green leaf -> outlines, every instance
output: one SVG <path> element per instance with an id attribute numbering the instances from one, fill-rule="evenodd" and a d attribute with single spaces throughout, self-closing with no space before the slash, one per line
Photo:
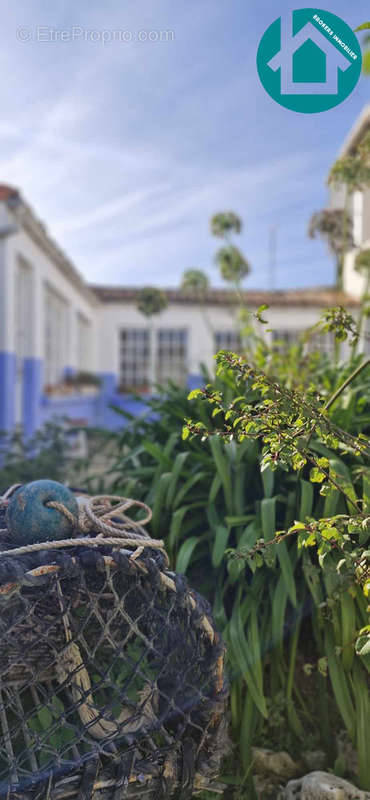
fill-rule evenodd
<path id="1" fill-rule="evenodd" d="M 188 398 L 189 402 L 191 400 L 201 398 L 204 396 L 203 391 L 203 390 L 198 388 L 193 390 L 188 394 L 187 400 Z"/>
<path id="2" fill-rule="evenodd" d="M 229 536 L 230 532 L 230 529 L 222 525 L 218 525 L 216 528 L 215 538 L 213 547 L 212 552 L 212 563 L 214 567 L 219 566 L 223 559 Z"/>
<path id="3" fill-rule="evenodd" d="M 194 551 L 197 546 L 200 542 L 202 538 L 193 536 L 186 540 L 181 546 L 178 555 L 176 563 L 176 570 L 178 573 L 185 574 L 189 564 Z"/>
<path id="4" fill-rule="evenodd" d="M 325 473 L 320 470 L 319 468 L 315 467 L 313 467 L 310 471 L 310 481 L 313 483 L 321 483 L 326 477 Z"/>
<path id="5" fill-rule="evenodd" d="M 163 513 L 163 508 L 165 505 L 165 499 L 170 481 L 171 481 L 171 473 L 163 473 L 160 478 L 157 485 L 153 508 L 152 524 L 154 533 L 157 534 L 159 531 Z"/>
<path id="6" fill-rule="evenodd" d="M 261 476 L 263 485 L 263 489 L 265 498 L 271 498 L 273 493 L 274 487 L 274 472 L 268 464 L 266 464 L 261 467 Z"/>
<path id="7" fill-rule="evenodd" d="M 245 680 L 248 689 L 255 704 L 263 717 L 267 719 L 267 710 L 265 698 L 259 690 L 257 686 L 250 667 L 249 658 L 249 649 L 243 628 L 240 609 L 239 599 L 237 599 L 233 608 L 230 621 L 228 628 L 230 643 L 234 658 L 234 663 L 239 669 Z"/>
<path id="8" fill-rule="evenodd" d="M 166 503 L 167 507 L 171 507 L 174 499 L 177 487 L 178 481 L 182 473 L 184 465 L 189 455 L 189 452 L 181 452 L 183 453 L 178 453 L 175 459 L 171 473 L 171 479 L 168 488 Z"/>
<path id="9" fill-rule="evenodd" d="M 325 647 L 328 659 L 328 665 L 330 678 L 337 705 L 347 729 L 350 737 L 354 742 L 355 732 L 355 712 L 346 676 L 341 661 L 337 656 L 335 652 L 332 627 L 327 626 L 325 630 Z"/>
<path id="10" fill-rule="evenodd" d="M 276 497 L 272 498 L 266 498 L 261 501 L 261 520 L 264 540 L 267 542 L 271 541 L 275 537 L 276 527 L 275 517 L 276 505 Z"/>
<path id="11" fill-rule="evenodd" d="M 168 541 L 170 550 L 172 550 L 178 539 L 181 531 L 181 526 L 185 515 L 188 509 L 188 506 L 183 506 L 172 513 L 172 516 L 169 534 Z"/>
<path id="12" fill-rule="evenodd" d="M 217 436 L 212 436 L 209 441 L 211 452 L 216 465 L 217 470 L 221 480 L 224 492 L 227 509 L 231 514 L 232 510 L 232 488 L 230 463 L 227 458 L 221 441 Z"/>
<path id="13" fill-rule="evenodd" d="M 278 560 L 280 564 L 285 585 L 292 604 L 295 608 L 297 604 L 296 588 L 294 576 L 294 572 L 286 542 L 284 541 L 278 543 L 276 549 Z"/>
<path id="14" fill-rule="evenodd" d="M 299 514 L 300 520 L 305 521 L 308 516 L 309 518 L 312 514 L 313 503 L 314 493 L 313 487 L 311 483 L 305 480 L 301 479 L 300 482 L 300 505 Z"/>
<path id="15" fill-rule="evenodd" d="M 45 706 L 37 710 L 37 716 L 43 730 L 48 730 L 53 724 L 53 717 L 51 711 Z"/>
<path id="16" fill-rule="evenodd" d="M 354 29 L 354 32 L 356 32 L 367 29 L 370 29 L 370 22 L 365 22 L 363 23 Z"/>

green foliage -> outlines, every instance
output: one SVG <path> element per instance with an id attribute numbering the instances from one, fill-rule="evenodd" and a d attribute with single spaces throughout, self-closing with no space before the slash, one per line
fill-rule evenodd
<path id="1" fill-rule="evenodd" d="M 137 306 L 138 310 L 146 316 L 149 317 L 159 313 L 165 309 L 168 301 L 165 293 L 161 290 L 154 287 L 144 287 L 140 292 Z"/>
<path id="2" fill-rule="evenodd" d="M 368 599 L 370 592 L 370 513 L 368 489 L 370 470 L 369 463 L 370 447 L 366 436 L 355 437 L 335 424 L 327 412 L 362 372 L 369 371 L 370 359 L 366 360 L 345 379 L 328 401 L 324 402 L 315 385 L 304 394 L 289 390 L 232 353 L 220 352 L 217 357 L 219 377 L 233 373 L 239 386 L 245 381 L 255 395 L 252 401 L 242 392 L 230 404 L 216 386 L 208 385 L 203 391 L 203 399 L 218 421 L 218 430 L 208 430 L 201 420 L 188 420 L 184 428 L 186 440 L 200 436 L 203 442 L 218 441 L 218 447 L 261 441 L 261 470 L 274 474 L 283 470 L 290 479 L 297 473 L 297 481 L 304 482 L 305 494 L 310 483 L 318 488 L 310 493 L 310 503 L 304 502 L 304 516 L 296 487 L 293 493 L 269 496 L 260 501 L 260 529 L 255 541 L 227 548 L 230 561 L 229 573 L 238 576 L 246 569 L 252 573 L 254 581 L 261 573 L 270 584 L 282 580 L 286 600 L 294 608 L 311 596 L 312 609 L 311 636 L 317 648 L 317 668 L 321 675 L 324 658 L 337 709 L 358 752 L 359 764 L 359 782 L 363 788 L 370 788 L 370 746 L 364 730 L 364 708 L 369 708 L 368 673 L 370 669 L 370 633 Z M 291 639 L 288 681 L 279 686 L 292 700 L 299 631 L 298 622 Z M 290 705 L 288 715 L 288 723 L 299 739 L 303 736 L 303 720 L 298 707 Z M 287 525 L 288 516 L 283 531 L 278 531 L 277 505 L 280 498 L 294 515 L 293 524 Z M 245 675 L 247 689 L 260 715 L 264 716 L 262 694 L 256 695 L 256 677 L 254 685 Z M 259 615 L 257 630 L 264 631 L 265 600 Z M 233 612 L 240 614 L 241 595 Z M 250 622 L 246 641 L 251 645 Z M 243 626 L 237 631 L 240 638 Z M 240 663 L 240 652 L 235 657 Z"/>
<path id="3" fill-rule="evenodd" d="M 228 245 L 219 249 L 216 254 L 215 259 L 216 263 L 219 267 L 222 278 L 226 281 L 234 284 L 239 285 L 242 281 L 250 272 L 250 265 L 241 252 L 235 245 Z"/>
<path id="4" fill-rule="evenodd" d="M 367 133 L 360 141 L 354 154 L 344 156 L 336 161 L 331 170 L 329 177 L 329 184 L 344 184 L 350 193 L 356 190 L 360 190 L 369 185 L 370 181 L 370 133 Z"/>
<path id="5" fill-rule="evenodd" d="M 223 239 L 233 232 L 239 234 L 242 229 L 242 222 L 239 216 L 231 211 L 226 212 L 221 212 L 214 215 L 211 219 L 210 225 L 212 234 Z"/>
<path id="6" fill-rule="evenodd" d="M 345 253 L 353 246 L 352 225 L 351 217 L 346 208 L 341 209 L 324 209 L 313 214 L 310 220 L 308 231 L 309 237 L 313 239 L 320 235 L 327 242 L 330 252 L 334 257 L 336 261 L 337 271 L 337 284 L 340 289 L 341 285 L 342 263 Z"/>
<path id="7" fill-rule="evenodd" d="M 370 75 L 370 50 L 369 46 L 370 42 L 370 35 L 365 35 L 363 42 L 363 53 L 362 70 L 365 75 Z M 356 33 L 357 32 L 370 29 L 370 22 L 365 22 L 354 29 Z"/>
<path id="8" fill-rule="evenodd" d="M 207 275 L 202 270 L 194 269 L 190 269 L 185 271 L 182 277 L 181 285 L 181 289 L 186 292 L 192 292 L 201 295 L 205 293 L 209 287 L 209 280 Z"/>
<path id="9" fill-rule="evenodd" d="M 3 434 L 0 438 L 0 493 L 10 486 L 17 483 L 25 483 L 46 477 L 50 479 L 62 482 L 65 480 L 67 468 L 66 457 L 65 433 L 60 426 L 49 423 L 31 438 L 27 439 L 20 430 L 11 435 Z"/>
<path id="10" fill-rule="evenodd" d="M 354 354 L 346 365 L 306 349 L 311 335 L 332 335 L 339 341 L 356 342 L 358 334 L 352 318 L 341 306 L 326 310 L 320 321 L 291 347 L 267 346 L 263 339 L 253 339 L 253 366 L 236 354 L 219 353 L 216 378 L 189 394 L 172 385 L 161 391 L 151 402 L 147 418 L 129 418 L 129 424 L 116 439 L 119 453 L 111 475 L 114 491 L 143 500 L 153 507 L 152 534 L 165 539 L 173 568 L 187 573 L 190 583 L 210 600 L 217 624 L 227 641 L 231 692 L 232 732 L 239 749 L 239 780 L 252 798 L 251 745 L 269 746 L 277 741 L 297 756 L 309 738 L 313 746 L 325 749 L 329 766 L 335 762 L 332 731 L 345 725 L 359 756 L 361 786 L 370 788 L 370 744 L 359 743 L 363 728 L 370 641 L 367 597 L 370 593 L 369 560 L 370 475 L 367 438 L 370 427 L 370 364 Z"/>
<path id="11" fill-rule="evenodd" d="M 240 218 L 233 212 L 225 212 L 214 215 L 211 219 L 211 230 L 214 235 L 225 240 L 225 245 L 218 250 L 215 256 L 215 261 L 219 268 L 221 276 L 224 280 L 234 285 L 238 295 L 242 280 L 250 273 L 250 264 L 239 249 L 230 240 L 230 234 L 233 232 L 239 234 L 242 229 L 242 223 Z"/>
<path id="12" fill-rule="evenodd" d="M 87 371 L 78 371 L 77 373 L 69 375 L 65 378 L 65 383 L 77 387 L 82 385 L 100 387 L 102 382 L 101 378 L 97 374 Z"/>

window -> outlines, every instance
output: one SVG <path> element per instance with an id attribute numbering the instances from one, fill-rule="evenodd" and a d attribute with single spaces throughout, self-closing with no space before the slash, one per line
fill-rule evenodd
<path id="1" fill-rule="evenodd" d="M 334 343 L 333 336 L 329 334 L 322 334 L 318 332 L 310 335 L 305 346 L 305 352 L 311 353 L 315 351 L 326 353 L 330 356 L 333 354 L 334 348 Z M 303 329 L 287 329 L 283 330 L 274 330 L 272 333 L 272 341 L 280 345 L 279 349 L 283 351 L 287 348 L 302 341 L 302 337 L 306 331 Z"/>
<path id="2" fill-rule="evenodd" d="M 281 344 L 281 349 L 284 349 L 298 342 L 300 336 L 304 333 L 304 329 L 286 329 L 282 330 L 276 330 L 272 331 L 272 339 L 273 343 Z"/>
<path id="3" fill-rule="evenodd" d="M 82 314 L 78 311 L 77 316 L 77 365 L 79 371 L 89 371 L 90 367 L 91 341 L 91 328 L 89 320 Z"/>
<path id="4" fill-rule="evenodd" d="M 156 375 L 157 381 L 161 384 L 171 381 L 179 385 L 185 385 L 187 377 L 187 333 L 186 329 L 161 329 L 157 331 L 157 352 Z"/>
<path id="5" fill-rule="evenodd" d="M 62 380 L 65 368 L 68 364 L 68 302 L 46 283 L 44 296 L 45 318 L 45 383 L 48 385 L 54 385 L 58 383 Z"/>
<path id="6" fill-rule="evenodd" d="M 215 350 L 216 354 L 219 350 L 228 350 L 239 354 L 242 350 L 242 341 L 241 336 L 239 332 L 234 330 L 230 330 L 228 331 L 222 331 L 216 332 L 214 336 L 215 340 Z"/>
<path id="7" fill-rule="evenodd" d="M 150 378 L 150 329 L 140 328 L 120 330 L 120 384 L 123 389 L 132 390 L 132 389 L 143 390 L 149 388 Z"/>
<path id="8" fill-rule="evenodd" d="M 32 352 L 32 343 L 33 321 L 32 317 L 33 303 L 33 299 L 32 268 L 19 256 L 15 276 L 15 350 L 19 359 L 23 359 Z"/>
<path id="9" fill-rule="evenodd" d="M 331 333 L 324 333 L 316 332 L 308 339 L 307 346 L 307 350 L 311 353 L 317 351 L 326 354 L 330 357 L 334 355 L 334 335 Z"/>

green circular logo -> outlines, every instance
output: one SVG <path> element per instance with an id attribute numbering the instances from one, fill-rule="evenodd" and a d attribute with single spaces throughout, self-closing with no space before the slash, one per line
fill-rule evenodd
<path id="1" fill-rule="evenodd" d="M 262 85 L 270 96 L 281 105 L 295 111 L 305 113 L 315 113 L 325 111 L 341 103 L 352 92 L 360 76 L 362 59 L 359 43 L 351 29 L 341 18 L 330 12 L 314 8 L 301 8 L 277 19 L 266 30 L 260 42 L 257 55 L 257 69 Z"/>

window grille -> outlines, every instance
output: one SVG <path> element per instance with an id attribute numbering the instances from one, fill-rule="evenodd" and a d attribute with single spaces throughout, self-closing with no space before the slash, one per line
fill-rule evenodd
<path id="1" fill-rule="evenodd" d="M 281 349 L 285 349 L 285 348 L 290 346 L 296 344 L 304 332 L 304 329 L 283 329 L 279 330 L 272 330 L 272 341 L 275 343 L 281 344 Z"/>
<path id="2" fill-rule="evenodd" d="M 158 383 L 163 384 L 169 381 L 173 382 L 178 385 L 185 385 L 187 377 L 187 333 L 186 329 L 161 329 L 157 331 L 157 361 L 156 365 L 157 379 Z"/>
<path id="3" fill-rule="evenodd" d="M 308 352 L 320 351 L 322 353 L 326 354 L 331 358 L 334 354 L 334 343 L 335 341 L 333 333 L 325 333 L 315 332 L 309 339 L 307 344 L 307 348 Z"/>
<path id="4" fill-rule="evenodd" d="M 149 388 L 150 378 L 150 333 L 149 329 L 141 328 L 134 328 L 130 329 L 123 329 L 120 333 L 120 382 L 121 388 L 129 390 L 133 389 L 138 390 L 143 390 Z"/>
<path id="5" fill-rule="evenodd" d="M 216 353 L 221 350 L 228 350 L 239 354 L 242 350 L 242 339 L 239 331 L 233 330 L 229 330 L 227 331 L 219 331 L 214 333 L 215 349 Z"/>

